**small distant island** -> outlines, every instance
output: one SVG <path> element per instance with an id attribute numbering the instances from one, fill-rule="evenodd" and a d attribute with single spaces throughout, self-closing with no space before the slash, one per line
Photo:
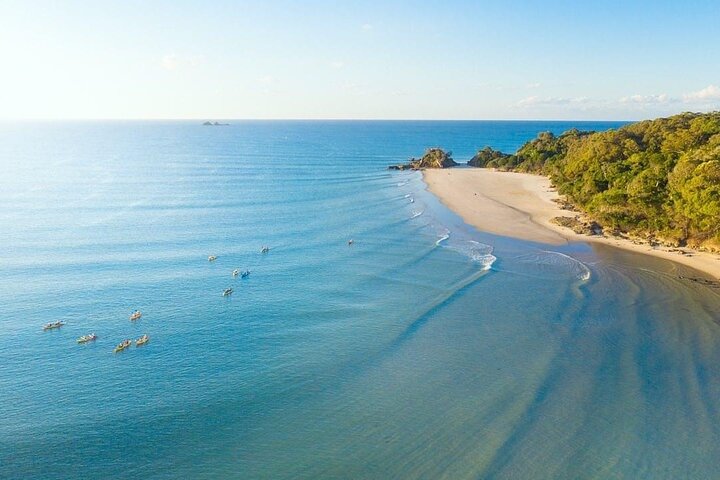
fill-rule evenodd
<path id="1" fill-rule="evenodd" d="M 204 126 L 226 126 L 231 125 L 228 123 L 222 123 L 215 121 L 216 122 L 207 121 L 202 124 Z"/>

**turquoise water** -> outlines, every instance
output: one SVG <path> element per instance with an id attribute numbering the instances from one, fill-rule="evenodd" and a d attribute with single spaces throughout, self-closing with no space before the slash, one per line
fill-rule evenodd
<path id="1" fill-rule="evenodd" d="M 462 162 L 485 144 L 510 152 L 542 130 L 605 129 L 619 124 L 562 122 L 235 122 L 229 127 L 203 127 L 194 122 L 73 122 L 0 124 L 0 418 L 0 478 L 48 478 L 720 478 L 720 292 L 676 278 L 689 270 L 666 261 L 584 244 L 555 247 L 499 237 L 472 230 L 428 194 L 418 173 L 386 171 L 386 167 L 433 146 L 447 147 Z M 148 333 L 148 345 L 113 355 L 116 343 Z M 78 346 L 76 337 L 96 331 L 98 341 Z M 43 323 L 65 320 L 60 330 L 42 332 Z M 232 278 L 234 268 L 252 271 L 248 279 Z M 144 313 L 136 323 L 127 318 L 135 308 Z"/>

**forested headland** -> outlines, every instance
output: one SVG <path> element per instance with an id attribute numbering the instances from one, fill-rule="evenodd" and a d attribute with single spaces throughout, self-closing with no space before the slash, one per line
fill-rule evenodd
<path id="1" fill-rule="evenodd" d="M 560 135 L 544 132 L 525 144 L 515 154 L 506 154 L 487 147 L 480 151 L 467 163 L 472 166 L 494 168 L 548 175 L 561 194 L 608 229 L 675 244 L 720 251 L 720 112 L 707 113 L 685 113 L 670 117 L 630 124 L 615 130 L 599 132 L 585 132 L 572 129 Z"/>

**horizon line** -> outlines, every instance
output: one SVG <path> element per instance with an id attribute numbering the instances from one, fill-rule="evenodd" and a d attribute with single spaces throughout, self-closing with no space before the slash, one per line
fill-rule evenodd
<path id="1" fill-rule="evenodd" d="M 234 121 L 238 122 L 257 121 L 291 121 L 314 122 L 332 121 L 343 122 L 442 122 L 492 122 L 496 121 L 511 122 L 636 122 L 650 119 L 648 118 L 624 119 L 562 119 L 534 118 L 530 119 L 504 118 L 431 118 L 427 119 L 415 118 L 296 118 L 232 118 L 210 117 L 164 118 L 160 117 L 152 118 L 107 117 L 67 118 L 39 118 L 0 118 L 0 122 L 70 122 L 75 121 L 79 122 L 86 121 L 175 121 L 180 122 L 195 121 L 199 122 L 214 121 Z M 671 116 L 687 113 L 695 112 L 680 112 Z M 667 118 L 665 117 L 652 117 L 656 118 Z"/>

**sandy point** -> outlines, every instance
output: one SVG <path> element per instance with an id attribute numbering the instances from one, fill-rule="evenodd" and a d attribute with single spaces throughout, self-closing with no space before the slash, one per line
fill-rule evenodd
<path id="1" fill-rule="evenodd" d="M 709 274 L 720 279 L 720 256 L 686 249 L 689 255 L 683 255 L 664 247 L 655 247 L 645 244 L 637 244 L 625 239 L 609 236 L 589 236 L 577 234 L 567 228 L 551 223 L 552 218 L 560 216 L 573 216 L 577 213 L 563 209 L 554 201 L 560 198 L 547 177 L 525 173 L 505 172 L 482 168 L 461 167 L 448 169 L 428 169 L 423 171 L 423 177 L 430 191 L 438 197 L 442 203 L 462 217 L 465 222 L 483 231 L 504 236 L 555 245 L 571 242 L 596 242 L 662 258 L 686 265 Z"/>

